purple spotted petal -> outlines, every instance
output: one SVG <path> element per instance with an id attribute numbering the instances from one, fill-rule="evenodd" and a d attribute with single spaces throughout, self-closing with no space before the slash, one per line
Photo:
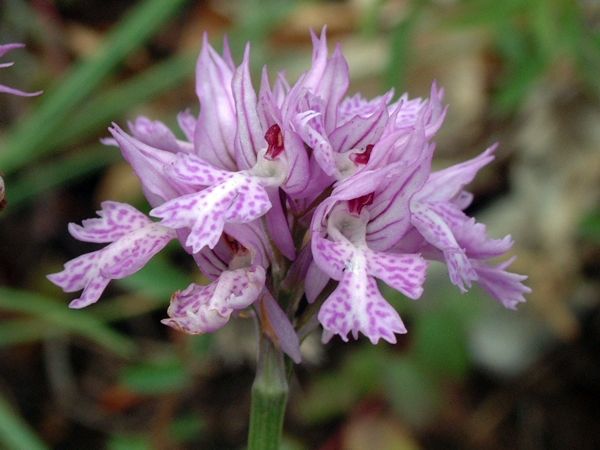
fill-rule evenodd
<path id="1" fill-rule="evenodd" d="M 465 250 L 459 246 L 447 222 L 431 208 L 424 204 L 414 201 L 411 205 L 411 221 L 427 241 L 435 247 L 443 251 L 448 267 L 450 279 L 452 283 L 458 286 L 461 291 L 466 292 L 465 284 L 471 288 L 471 280 L 477 280 L 477 274 L 472 267 L 467 257 Z"/>
<path id="2" fill-rule="evenodd" d="M 340 102 L 338 113 L 338 121 L 340 125 L 347 123 L 351 119 L 357 116 L 367 117 L 378 112 L 380 109 L 382 103 L 388 105 L 394 94 L 392 89 L 382 96 L 379 96 L 371 100 L 364 99 L 359 92 L 352 97 L 347 97 Z"/>
<path id="3" fill-rule="evenodd" d="M 235 176 L 235 173 L 221 169 L 215 167 L 193 154 L 179 154 L 176 160 L 171 164 L 165 170 L 176 179 L 185 184 L 198 187 L 211 186 L 225 182 Z"/>
<path id="4" fill-rule="evenodd" d="M 71 223 L 69 225 L 69 230 L 72 236 L 81 241 L 101 243 L 106 243 L 114 241 L 133 231 L 153 223 L 150 219 L 133 207 L 127 204 L 109 201 L 106 201 L 101 204 L 102 210 L 97 212 L 100 218 L 88 219 L 83 221 L 81 226 Z"/>
<path id="5" fill-rule="evenodd" d="M 453 232 L 458 243 L 464 248 L 471 259 L 476 259 L 480 260 L 494 258 L 504 254 L 509 251 L 513 244 L 512 239 L 510 235 L 502 239 L 489 239 L 486 232 L 486 226 L 480 223 L 476 223 L 474 218 L 469 218 L 465 215 L 465 219 L 461 224 L 454 227 Z"/>
<path id="6" fill-rule="evenodd" d="M 366 146 L 377 142 L 381 136 L 387 123 L 388 117 L 386 104 L 383 100 L 377 109 L 367 116 L 356 115 L 345 123 L 334 130 L 328 138 L 335 152 L 339 153 L 343 153 L 353 149 L 365 150 Z"/>
<path id="7" fill-rule="evenodd" d="M 314 260 L 323 271 L 332 278 L 338 280 L 341 278 L 342 273 L 345 269 L 348 261 L 352 258 L 355 248 L 346 238 L 336 242 L 323 238 L 316 233 L 312 236 L 312 250 Z"/>
<path id="8" fill-rule="evenodd" d="M 372 250 L 387 251 L 395 245 L 404 235 L 410 226 L 410 202 L 414 195 L 424 185 L 430 170 L 433 150 L 430 146 L 424 152 L 422 158 L 402 170 L 402 163 L 391 164 L 387 167 L 399 166 L 399 173 L 391 172 L 390 179 L 382 181 L 375 194 L 372 205 L 367 206 L 371 217 L 370 221 L 367 226 L 367 241 Z"/>
<path id="9" fill-rule="evenodd" d="M 330 176 L 334 174 L 336 169 L 333 147 L 329 143 L 325 129 L 325 119 L 323 113 L 325 107 L 320 98 L 312 97 L 309 99 L 311 102 L 310 109 L 297 115 L 297 116 L 291 119 L 297 132 L 308 146 L 313 149 L 313 156 L 323 171 Z"/>
<path id="10" fill-rule="evenodd" d="M 374 345 L 382 338 L 391 343 L 396 343 L 395 333 L 406 333 L 406 329 L 398 313 L 381 295 L 374 279 L 366 274 L 366 260 L 355 260 L 356 267 L 344 272 L 337 288 L 321 307 L 318 318 L 324 329 L 322 339 L 326 343 L 334 334 L 339 334 L 344 341 L 349 341 L 347 336 L 350 331 L 356 340 L 359 332 L 367 336 Z"/>
<path id="11" fill-rule="evenodd" d="M 313 42 L 313 63 L 310 69 L 298 83 L 301 88 L 310 90 L 314 95 L 323 99 L 324 103 L 324 124 L 326 133 L 331 133 L 337 125 L 337 112 L 339 105 L 345 94 L 349 85 L 349 71 L 347 63 L 343 55 L 339 43 L 336 47 L 331 58 L 328 58 L 328 51 L 326 39 L 326 28 L 324 27 L 322 31 L 320 39 L 311 30 L 311 35 Z"/>
<path id="12" fill-rule="evenodd" d="M 241 173 L 233 173 L 222 183 L 211 186 L 197 193 L 186 195 L 172 200 L 151 211 L 150 215 L 161 218 L 163 225 L 174 229 L 190 227 L 191 231 L 185 244 L 191 247 L 194 253 L 199 251 L 205 246 L 212 248 L 216 245 L 222 233 L 225 222 L 240 223 L 249 222 L 265 214 L 271 206 L 267 193 L 255 178 Z"/>
<path id="13" fill-rule="evenodd" d="M 287 170 L 285 183 L 281 186 L 284 191 L 291 195 L 297 195 L 304 191 L 311 181 L 309 166 L 309 161 L 304 142 L 300 136 L 293 128 L 291 120 L 297 113 L 296 108 L 297 90 L 292 94 L 285 96 L 289 90 L 289 86 L 281 73 L 278 79 L 273 92 L 270 87 L 266 67 L 263 71 L 257 109 L 257 114 L 263 130 L 269 130 L 272 125 L 278 125 L 282 134 L 284 146 L 284 153 L 279 157 L 287 162 Z M 285 106 L 281 106 L 285 98 Z"/>
<path id="14" fill-rule="evenodd" d="M 171 240 L 176 237 L 175 231 L 155 223 L 150 223 L 123 236 L 101 250 L 83 255 L 66 263 L 64 271 L 54 274 L 48 275 L 48 279 L 60 287 L 66 292 L 73 292 L 84 289 L 80 298 L 73 300 L 69 306 L 73 308 L 82 308 L 96 302 L 99 298 L 110 279 L 120 279 L 128 276 L 136 272 L 140 269 Z"/>
<path id="15" fill-rule="evenodd" d="M 207 286 L 192 284 L 185 290 L 174 294 L 167 312 L 170 318 L 162 320 L 162 323 L 176 329 L 189 334 L 201 334 L 215 331 L 227 323 L 233 311 L 243 309 L 251 305 L 257 298 L 263 288 L 265 280 L 265 270 L 259 265 L 252 268 L 246 268 L 223 272 L 217 280 Z"/>
<path id="16" fill-rule="evenodd" d="M 100 267 L 106 260 L 104 249 L 102 250 L 82 255 L 68 262 L 64 265 L 65 269 L 61 272 L 52 274 L 46 276 L 51 282 L 60 287 L 66 292 L 75 292 L 83 289 L 83 293 L 79 298 L 72 301 L 70 306 L 74 308 L 80 308 L 96 302 L 100 297 L 110 280 L 100 274 Z"/>
<path id="17" fill-rule="evenodd" d="M 181 129 L 184 133 L 186 137 L 189 142 L 193 142 L 194 140 L 195 129 L 197 121 L 197 118 L 193 116 L 188 108 L 184 111 L 178 114 L 177 117 L 178 123 Z"/>
<path id="18" fill-rule="evenodd" d="M 425 280 L 428 263 L 418 255 L 399 255 L 369 251 L 366 252 L 367 258 L 367 269 L 368 273 L 380 279 L 390 286 L 412 299 L 416 299 L 420 297 L 423 291 L 422 285 Z"/>
<path id="19" fill-rule="evenodd" d="M 175 135 L 166 125 L 159 121 L 152 121 L 146 117 L 140 116 L 133 122 L 128 123 L 131 132 L 135 138 L 144 143 L 155 148 L 173 153 L 184 152 L 186 153 L 193 152 L 193 146 L 190 142 L 178 141 Z"/>

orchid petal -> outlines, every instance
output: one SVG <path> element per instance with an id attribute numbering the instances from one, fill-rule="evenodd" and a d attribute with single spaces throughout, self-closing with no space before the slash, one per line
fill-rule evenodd
<path id="1" fill-rule="evenodd" d="M 266 143 L 257 112 L 257 98 L 250 79 L 249 56 L 250 47 L 247 45 L 245 50 L 243 63 L 236 71 L 233 77 L 232 87 L 237 113 L 237 130 L 234 143 L 234 149 L 238 169 L 245 170 L 252 168 L 256 164 L 258 151 L 266 147 Z"/>
<path id="2" fill-rule="evenodd" d="M 66 292 L 73 292 L 84 289 L 81 296 L 70 303 L 70 308 L 82 308 L 96 302 L 111 279 L 120 279 L 128 276 L 138 271 L 157 253 L 170 241 L 176 237 L 175 231 L 155 223 L 151 223 L 126 234 L 101 250 L 80 256 L 66 263 L 64 271 L 46 276 L 49 280 L 60 287 Z"/>
<path id="3" fill-rule="evenodd" d="M 223 227 L 226 222 L 235 223 L 249 222 L 265 214 L 271 206 L 267 193 L 255 178 L 241 173 L 233 173 L 221 183 L 213 185 L 199 192 L 178 197 L 150 211 L 151 216 L 162 218 L 161 223 L 165 226 L 175 229 L 186 227 L 192 229 L 185 244 L 190 246 L 195 254 L 207 245 L 211 248 L 215 246 L 223 231 Z"/>
<path id="4" fill-rule="evenodd" d="M 229 271 L 224 271 L 217 280 L 207 286 L 192 284 L 185 290 L 174 294 L 167 312 L 170 318 L 162 320 L 162 323 L 183 332 L 190 334 L 201 334 L 215 331 L 226 324 L 234 310 L 241 310 L 251 305 L 257 298 L 263 288 L 265 280 L 265 270 L 260 266 L 254 266 L 250 268 L 245 268 Z"/>
<path id="5" fill-rule="evenodd" d="M 357 340 L 359 331 L 367 336 L 375 345 L 381 337 L 391 343 L 396 343 L 395 333 L 405 333 L 406 329 L 398 313 L 381 295 L 374 279 L 366 274 L 366 258 L 358 252 L 354 257 L 352 268 L 344 272 L 337 288 L 321 307 L 318 317 L 324 329 L 323 341 L 327 342 L 333 334 L 339 334 L 344 341 L 348 340 L 347 333 L 352 332 L 353 337 Z"/>
<path id="6" fill-rule="evenodd" d="M 495 267 L 493 267 L 477 261 L 472 262 L 474 268 L 478 275 L 478 282 L 486 292 L 499 301 L 508 309 L 516 309 L 518 304 L 526 301 L 522 294 L 531 292 L 530 288 L 521 283 L 528 277 L 505 271 L 515 259 L 514 257 L 508 261 Z"/>
<path id="7" fill-rule="evenodd" d="M 100 243 L 112 242 L 135 230 L 153 223 L 147 216 L 143 214 L 133 207 L 127 204 L 109 201 L 106 201 L 101 203 L 102 210 L 96 212 L 100 218 L 88 219 L 83 221 L 81 226 L 71 223 L 69 225 L 69 230 L 72 236 L 81 241 Z"/>
<path id="8" fill-rule="evenodd" d="M 196 90 L 201 106 L 197 124 L 195 128 L 194 145 L 197 155 L 214 166 L 229 170 L 235 170 L 234 142 L 237 126 L 235 105 L 231 85 L 235 68 L 229 55 L 228 46 L 225 51 L 225 57 L 220 57 L 208 42 L 207 34 L 205 34 L 202 48 L 196 68 Z"/>
<path id="9" fill-rule="evenodd" d="M 444 219 L 437 214 L 433 209 L 422 203 L 414 202 L 411 205 L 411 215 L 413 224 L 425 238 L 429 243 L 443 251 L 448 266 L 449 274 L 452 283 L 458 286 L 461 291 L 466 292 L 465 284 L 471 288 L 471 280 L 477 280 L 477 275 L 470 263 L 467 257 L 464 249 L 460 247 L 453 234 L 451 229 Z"/>

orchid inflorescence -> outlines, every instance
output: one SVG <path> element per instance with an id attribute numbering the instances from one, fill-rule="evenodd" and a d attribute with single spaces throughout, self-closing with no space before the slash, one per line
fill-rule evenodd
<path id="1" fill-rule="evenodd" d="M 252 86 L 249 67 L 250 45 L 246 47 L 242 64 L 236 68 L 226 39 L 222 56 L 205 40 L 196 68 L 196 90 L 201 106 L 197 119 L 187 110 L 177 116 L 186 140 L 180 140 L 162 123 L 141 116 L 129 125 L 129 134 L 115 124 L 109 129 L 113 137 L 103 142 L 118 146 L 140 180 L 156 222 L 130 205 L 112 201 L 103 202 L 96 218 L 69 225 L 70 234 L 82 241 L 109 244 L 101 249 L 66 262 L 64 270 L 47 277 L 66 292 L 84 291 L 70 306 L 78 309 L 96 302 L 111 279 L 120 279 L 135 273 L 172 240 L 177 239 L 210 281 L 209 285 L 192 284 L 173 295 L 164 324 L 193 335 L 215 331 L 225 325 L 231 316 L 250 308 L 264 330 L 295 362 L 300 362 L 299 333 L 302 327 L 322 325 L 324 343 L 337 334 L 345 341 L 362 333 L 376 344 L 381 338 L 394 344 L 397 334 L 407 331 L 398 313 L 380 293 L 376 278 L 413 300 L 421 297 L 429 259 L 446 263 L 451 282 L 464 292 L 475 282 L 508 308 L 514 309 L 530 290 L 521 283 L 526 277 L 505 271 L 512 260 L 494 267 L 485 261 L 504 254 L 512 247 L 512 238 L 489 239 L 485 226 L 464 214 L 473 197 L 463 188 L 472 181 L 479 169 L 493 160 L 494 145 L 472 160 L 435 172 L 430 169 L 435 146 L 431 141 L 443 122 L 447 108 L 442 106 L 443 91 L 433 83 L 429 100 L 409 99 L 406 93 L 393 102 L 393 91 L 368 101 L 359 94 L 346 98 L 349 81 L 348 65 L 338 45 L 329 57 L 324 28 L 320 37 L 312 33 L 313 48 L 312 67 L 292 86 L 281 72 L 272 86 L 265 67 L 258 92 Z"/>

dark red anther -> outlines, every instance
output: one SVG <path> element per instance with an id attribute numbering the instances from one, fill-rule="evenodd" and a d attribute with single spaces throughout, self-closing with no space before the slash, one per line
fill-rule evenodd
<path id="1" fill-rule="evenodd" d="M 356 213 L 359 217 L 363 207 L 372 204 L 374 200 L 374 192 L 348 201 L 349 211 L 352 215 Z"/>
<path id="2" fill-rule="evenodd" d="M 223 237 L 225 242 L 232 253 L 234 255 L 244 255 L 249 250 L 241 244 L 234 238 L 225 233 L 223 233 Z"/>
<path id="3" fill-rule="evenodd" d="M 362 153 L 351 154 L 350 158 L 354 163 L 366 165 L 368 162 L 370 158 L 371 152 L 374 146 L 373 144 L 369 144 L 368 146 L 367 144 L 365 151 Z"/>
<path id="4" fill-rule="evenodd" d="M 265 139 L 268 144 L 268 148 L 264 157 L 269 160 L 273 160 L 280 154 L 284 151 L 283 136 L 279 125 L 275 124 L 269 128 L 265 134 Z"/>

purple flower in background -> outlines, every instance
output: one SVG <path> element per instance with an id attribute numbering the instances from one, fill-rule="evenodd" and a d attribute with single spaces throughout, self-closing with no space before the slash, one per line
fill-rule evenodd
<path id="1" fill-rule="evenodd" d="M 32 93 L 28 93 L 0 84 L 0 93 L 7 93 L 20 96 L 33 96 L 40 95 L 43 91 L 39 91 Z M 7 201 L 5 197 L 5 186 L 4 181 L 2 177 L 3 173 L 0 172 L 0 212 L 6 207 Z M 4 56 L 8 51 L 18 48 L 22 48 L 26 46 L 24 44 L 16 43 L 12 43 L 8 44 L 0 45 L 0 57 Z M 0 63 L 0 68 L 9 67 L 13 65 L 13 62 L 6 63 Z"/>
<path id="2" fill-rule="evenodd" d="M 7 202 L 5 198 L 5 185 L 4 181 L 2 177 L 3 173 L 0 173 L 0 212 L 4 209 L 7 204 Z"/>
<path id="3" fill-rule="evenodd" d="M 475 281 L 508 308 L 514 308 L 530 290 L 521 283 L 526 278 L 506 271 L 510 262 L 491 267 L 487 260 L 505 254 L 513 244 L 510 238 L 489 239 L 484 226 L 463 213 L 473 197 L 463 189 L 493 157 L 494 146 L 472 160 L 440 171 L 430 172 L 435 145 L 431 141 L 444 119 L 443 92 L 433 83 L 429 100 L 411 99 L 405 94 L 393 102 L 393 91 L 369 101 L 358 94 L 348 98 L 349 70 L 339 45 L 329 57 L 324 29 L 320 37 L 312 33 L 314 50 L 311 68 L 292 86 L 281 72 L 272 85 L 265 69 L 256 92 L 250 77 L 250 48 L 248 44 L 241 65 L 235 66 L 226 40 L 222 56 L 205 40 L 196 68 L 196 91 L 201 107 L 197 119 L 187 110 L 177 117 L 186 140 L 179 140 L 164 124 L 142 117 L 129 124 L 130 135 L 114 124 L 107 144 L 118 145 L 140 180 L 156 222 L 127 205 L 104 201 L 98 218 L 82 222 L 84 226 L 70 225 L 71 234 L 79 240 L 110 243 L 107 247 L 68 262 L 63 271 L 48 277 L 67 292 L 84 291 L 70 306 L 83 307 L 97 301 L 108 282 L 134 273 L 175 237 L 210 281 L 207 285 L 193 284 L 173 295 L 164 324 L 190 334 L 212 332 L 224 326 L 232 315 L 251 308 L 264 333 L 295 361 L 300 359 L 297 329 L 312 321 L 301 315 L 316 309 L 299 307 L 302 302 L 316 302 L 325 343 L 337 334 L 345 341 L 362 333 L 375 343 L 382 339 L 396 343 L 396 334 L 407 332 L 399 315 L 379 292 L 378 280 L 414 300 L 421 296 L 429 259 L 446 262 L 451 282 L 464 292 Z"/>
<path id="4" fill-rule="evenodd" d="M 2 92 L 16 95 L 21 96 L 33 96 L 40 95 L 43 91 L 32 92 L 34 93 L 28 93 L 0 84 L 0 94 Z M 0 57 L 4 56 L 8 52 L 14 49 L 26 47 L 24 44 L 16 43 L 11 43 L 9 44 L 0 45 Z M 13 62 L 6 63 L 1 63 L 0 68 L 9 67 L 13 65 Z"/>

